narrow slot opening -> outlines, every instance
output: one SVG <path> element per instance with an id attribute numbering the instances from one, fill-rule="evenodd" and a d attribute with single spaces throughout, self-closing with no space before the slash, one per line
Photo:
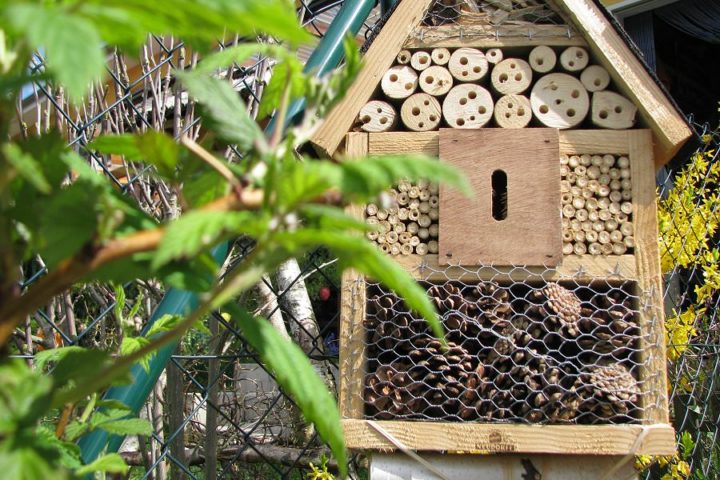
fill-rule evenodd
<path id="1" fill-rule="evenodd" d="M 495 220 L 500 221 L 507 219 L 508 208 L 507 203 L 508 198 L 507 191 L 507 176 L 505 172 L 501 170 L 497 170 L 493 172 L 491 179 L 492 191 L 492 215 Z"/>

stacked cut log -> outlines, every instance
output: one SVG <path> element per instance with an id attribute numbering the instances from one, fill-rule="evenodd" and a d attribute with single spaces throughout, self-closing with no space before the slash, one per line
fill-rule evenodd
<path id="1" fill-rule="evenodd" d="M 637 312 L 634 299 L 623 286 L 596 291 L 589 287 L 569 289 L 556 283 L 533 287 L 518 283 L 505 288 L 491 281 L 475 285 L 448 283 L 430 286 L 427 291 L 438 309 L 448 343 L 447 349 L 430 336 L 430 329 L 424 321 L 412 315 L 400 299 L 376 286 L 371 287 L 367 311 L 369 371 L 365 380 L 365 397 L 368 417 L 385 420 L 402 418 L 465 421 L 471 420 L 546 423 L 633 423 L 638 416 L 640 390 L 634 371 L 640 332 L 635 321 Z"/>
<path id="2" fill-rule="evenodd" d="M 567 255 L 621 255 L 633 252 L 634 244 L 632 185 L 630 162 L 627 156 L 584 154 L 586 155 L 560 155 L 561 179 L 561 192 L 563 239 L 563 253 Z"/>
<path id="3" fill-rule="evenodd" d="M 584 48 L 575 46 L 563 48 L 539 46 L 522 50 L 513 49 L 512 54 L 498 48 L 483 50 L 469 47 L 402 50 L 397 56 L 395 64 L 383 75 L 377 95 L 358 112 L 356 127 L 360 130 L 372 133 L 396 130 L 429 131 L 448 126 L 454 128 L 480 128 L 484 127 L 521 128 L 534 126 L 567 129 L 589 123 L 598 128 L 627 129 L 635 125 L 637 109 L 630 100 L 612 90 L 609 72 L 599 65 L 593 65 L 590 53 Z"/>
<path id="4" fill-rule="evenodd" d="M 415 255 L 438 254 L 439 216 L 439 191 L 438 186 L 427 181 L 421 181 L 414 184 L 402 180 L 396 187 L 389 192 L 392 204 L 386 208 L 375 204 L 368 204 L 365 209 L 366 223 L 375 226 L 374 230 L 367 233 L 368 238 L 376 243 L 386 253 L 393 255 Z"/>

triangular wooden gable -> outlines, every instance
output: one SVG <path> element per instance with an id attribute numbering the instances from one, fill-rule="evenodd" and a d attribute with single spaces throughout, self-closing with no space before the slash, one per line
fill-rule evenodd
<path id="1" fill-rule="evenodd" d="M 554 32 L 554 36 L 532 36 L 532 26 L 528 38 L 503 38 L 496 35 L 495 40 L 484 41 L 483 46 L 509 47 L 521 45 L 566 45 L 581 44 L 590 48 L 597 62 L 607 69 L 617 88 L 635 104 L 645 125 L 652 129 L 656 140 L 655 153 L 657 166 L 667 163 L 690 137 L 692 132 L 684 117 L 664 91 L 656 82 L 599 5 L 594 0 L 547 0 L 547 5 L 563 17 L 568 25 L 543 25 L 543 33 Z M 463 35 L 471 27 L 476 33 L 485 28 L 490 39 L 498 29 L 495 25 L 481 23 L 470 27 L 460 25 L 420 26 L 435 0 L 404 0 L 399 4 L 366 53 L 364 67 L 342 101 L 334 108 L 312 138 L 313 143 L 321 154 L 331 156 L 336 152 L 345 135 L 352 127 L 360 110 L 371 98 L 386 71 L 390 68 L 399 52 L 404 48 L 426 48 L 438 46 L 471 46 L 473 41 L 470 35 Z M 529 30 L 524 25 L 503 27 Z"/>

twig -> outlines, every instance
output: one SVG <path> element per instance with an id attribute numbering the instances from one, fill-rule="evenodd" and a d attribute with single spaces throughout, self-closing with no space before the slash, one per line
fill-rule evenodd
<path id="1" fill-rule="evenodd" d="M 242 186 L 239 180 L 228 167 L 219 160 L 211 153 L 209 152 L 186 135 L 183 135 L 180 140 L 180 143 L 190 150 L 194 155 L 215 170 L 224 178 L 228 181 L 236 192 L 241 191 Z"/>
<path id="2" fill-rule="evenodd" d="M 63 408 L 60 418 L 56 427 L 55 434 L 56 438 L 60 439 L 63 435 L 68 424 L 70 420 L 70 416 L 72 412 L 73 408 L 73 403 L 67 403 Z"/>

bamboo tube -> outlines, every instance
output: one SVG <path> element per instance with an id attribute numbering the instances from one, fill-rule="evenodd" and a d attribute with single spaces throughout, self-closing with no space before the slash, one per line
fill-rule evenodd
<path id="1" fill-rule="evenodd" d="M 443 102 L 442 110 L 443 116 L 448 124 L 454 128 L 479 128 L 485 126 L 492 117 L 494 106 L 492 97 L 489 91 L 479 85 L 471 84 L 462 84 L 454 87 L 450 91 Z"/>
<path id="2" fill-rule="evenodd" d="M 547 74 L 538 80 L 532 90 L 530 100 L 534 116 L 544 125 L 553 128 L 565 129 L 574 127 L 581 123 L 587 115 L 590 107 L 590 100 L 587 92 L 578 79 L 563 73 Z"/>
<path id="3" fill-rule="evenodd" d="M 598 180 L 596 180 L 592 179 L 588 181 L 588 185 L 587 187 L 590 192 L 595 193 L 599 190 L 600 184 Z"/>
<path id="4" fill-rule="evenodd" d="M 587 170 L 587 168 L 586 167 L 582 165 L 578 165 L 574 170 L 577 176 L 582 176 L 582 177 L 586 176 Z"/>
<path id="5" fill-rule="evenodd" d="M 388 211 L 389 215 L 387 220 L 393 227 L 393 229 L 400 222 L 397 215 L 397 210 L 395 209 L 389 209 Z"/>
<path id="6" fill-rule="evenodd" d="M 498 100 L 495 105 L 494 112 L 495 122 L 502 128 L 525 128 L 530 122 L 532 118 L 532 110 L 529 99 L 522 95 L 505 95 Z"/>
<path id="7" fill-rule="evenodd" d="M 628 189 L 629 190 L 622 190 L 622 199 L 626 201 L 628 201 L 632 200 L 632 191 Z"/>
<path id="8" fill-rule="evenodd" d="M 561 163 L 560 169 L 560 173 L 562 177 L 565 177 L 570 171 L 569 166 L 567 165 L 562 165 Z M 497 104 L 496 107 L 497 109 Z"/>
<path id="9" fill-rule="evenodd" d="M 598 222 L 594 222 L 592 226 L 592 229 L 599 234 L 604 231 L 605 226 L 603 221 L 596 221 Z"/>
<path id="10" fill-rule="evenodd" d="M 537 46 L 529 53 L 529 64 L 533 70 L 539 73 L 546 73 L 552 71 L 557 62 L 557 56 L 554 50 L 547 46 Z"/>
<path id="11" fill-rule="evenodd" d="M 393 231 L 399 234 L 405 232 L 406 228 L 406 224 L 404 222 L 400 221 L 398 223 L 394 224 L 393 229 Z"/>
<path id="12" fill-rule="evenodd" d="M 616 243 L 622 242 L 624 237 L 621 231 L 617 230 L 613 230 L 615 231 L 610 232 L 610 236 L 611 242 Z"/>
<path id="13" fill-rule="evenodd" d="M 598 179 L 600 175 L 600 169 L 597 165 L 593 165 L 588 168 L 587 169 L 587 174 L 588 178 L 593 179 Z"/>
<path id="14" fill-rule="evenodd" d="M 564 205 L 572 205 L 573 199 L 574 199 L 573 195 L 569 192 L 565 192 L 561 194 L 561 204 Z"/>
<path id="15" fill-rule="evenodd" d="M 567 72 L 575 72 L 583 70 L 587 67 L 590 58 L 588 53 L 583 47 L 569 47 L 563 51 L 560 56 L 560 64 Z"/>
<path id="16" fill-rule="evenodd" d="M 410 66 L 395 66 L 390 68 L 383 76 L 381 83 L 381 88 L 383 92 L 388 98 L 395 99 L 405 99 L 412 95 L 415 91 L 418 85 L 418 75 Z"/>
<path id="17" fill-rule="evenodd" d="M 431 195 L 428 200 L 428 202 L 432 208 L 438 208 L 439 206 L 439 197 L 436 195 Z"/>
<path id="18" fill-rule="evenodd" d="M 453 86 L 453 78 L 448 69 L 442 66 L 434 65 L 421 72 L 419 79 L 419 86 L 424 92 L 434 96 L 441 96 L 446 94 Z"/>
<path id="19" fill-rule="evenodd" d="M 426 228 L 419 228 L 417 236 L 422 240 L 427 240 L 429 237 L 429 230 Z"/>
<path id="20" fill-rule="evenodd" d="M 628 129 L 634 126 L 636 120 L 637 108 L 632 102 L 625 97 L 616 93 L 608 91 L 593 92 L 591 120 L 598 127 L 610 129 Z"/>
<path id="21" fill-rule="evenodd" d="M 386 242 L 386 243 L 393 244 L 398 242 L 398 235 L 395 231 L 390 231 L 385 234 Z"/>
<path id="22" fill-rule="evenodd" d="M 398 235 L 398 239 L 401 244 L 409 244 L 410 241 L 412 237 L 411 233 L 407 231 L 403 232 Z"/>
<path id="23" fill-rule="evenodd" d="M 431 218 L 427 215 L 425 214 L 421 214 L 417 222 L 418 222 L 419 226 L 422 227 L 426 228 L 430 226 L 432 222 Z"/>
<path id="24" fill-rule="evenodd" d="M 414 235 L 418 232 L 419 228 L 419 225 L 415 222 L 413 221 L 407 224 L 407 229 L 406 231 L 412 235 Z"/>
<path id="25" fill-rule="evenodd" d="M 389 244 L 390 246 L 390 254 L 395 256 L 400 255 L 401 251 L 399 244 Z"/>
<path id="26" fill-rule="evenodd" d="M 592 156 L 588 154 L 584 154 L 580 155 L 580 164 L 584 167 L 590 167 L 592 163 L 591 158 L 592 160 Z"/>
<path id="27" fill-rule="evenodd" d="M 581 221 L 585 221 L 589 219 L 589 214 L 587 210 L 585 209 L 577 209 L 575 213 L 575 218 L 576 218 Z"/>
<path id="28" fill-rule="evenodd" d="M 598 65 L 591 65 L 584 69 L 580 78 L 581 82 L 589 92 L 594 92 L 604 90 L 607 88 L 610 82 L 610 75 L 606 69 Z"/>
<path id="29" fill-rule="evenodd" d="M 635 245 L 633 236 L 626 236 L 623 241 L 626 246 L 628 249 L 633 248 L 634 248 Z"/>
<path id="30" fill-rule="evenodd" d="M 580 187 L 576 186 L 572 186 L 570 190 L 570 192 L 574 197 L 581 196 L 582 192 L 582 190 Z"/>
<path id="31" fill-rule="evenodd" d="M 592 243 L 597 242 L 598 238 L 598 234 L 595 230 L 591 230 L 587 232 L 586 233 L 586 241 Z"/>
<path id="32" fill-rule="evenodd" d="M 390 246 L 387 244 L 384 244 L 380 245 L 380 247 L 383 252 L 387 254 L 389 254 L 391 249 L 390 250 Z"/>
<path id="33" fill-rule="evenodd" d="M 571 230 L 564 230 L 562 233 L 562 237 L 564 242 L 572 242 L 574 239 L 574 232 Z"/>
<path id="34" fill-rule="evenodd" d="M 617 191 L 611 191 L 609 195 L 609 199 L 614 203 L 618 203 L 619 204 L 622 200 L 622 196 L 621 192 Z"/>
<path id="35" fill-rule="evenodd" d="M 585 244 L 586 243 L 575 243 L 573 247 L 573 250 L 576 255 L 583 255 L 587 253 L 587 248 Z"/>
<path id="36" fill-rule="evenodd" d="M 617 160 L 617 166 L 622 169 L 629 169 L 630 167 L 630 162 L 628 157 L 624 156 L 620 156 Z"/>
<path id="37" fill-rule="evenodd" d="M 375 241 L 377 238 L 379 234 L 377 231 L 370 231 L 366 233 L 367 238 L 372 241 Z"/>
<path id="38" fill-rule="evenodd" d="M 420 218 L 420 211 L 414 208 L 410 208 L 412 209 L 409 209 L 408 220 L 415 222 Z M 412 232 L 415 233 L 417 232 Z"/>
<path id="39" fill-rule="evenodd" d="M 610 243 L 610 233 L 603 230 L 603 231 L 598 232 L 598 240 L 601 245 Z"/>
<path id="40" fill-rule="evenodd" d="M 613 248 L 611 243 L 606 243 L 608 244 L 601 244 L 601 254 L 605 256 L 609 256 L 613 254 Z"/>
<path id="41" fill-rule="evenodd" d="M 428 252 L 428 245 L 425 243 L 419 243 L 415 248 L 416 254 L 421 255 L 426 255 Z"/>
<path id="42" fill-rule="evenodd" d="M 585 199 L 582 197 L 575 197 L 572 202 L 572 206 L 577 210 L 582 209 L 585 207 Z"/>
<path id="43" fill-rule="evenodd" d="M 598 211 L 599 219 L 600 220 L 604 222 L 612 218 L 612 215 L 608 209 L 602 209 Z"/>
<path id="44" fill-rule="evenodd" d="M 574 172 L 571 172 L 567 174 L 566 179 L 573 186 L 576 180 L 576 176 Z"/>
<path id="45" fill-rule="evenodd" d="M 439 250 L 439 245 L 438 241 L 434 240 L 431 240 L 427 242 L 428 252 L 432 254 L 437 254 Z"/>
<path id="46" fill-rule="evenodd" d="M 403 221 L 408 219 L 409 210 L 406 208 L 400 208 L 398 211 L 398 219 Z"/>
<path id="47" fill-rule="evenodd" d="M 403 102 L 401 109 L 401 117 L 404 124 L 408 129 L 415 131 L 428 131 L 437 128 L 440 122 L 441 116 L 441 107 L 437 100 L 432 96 L 425 93 L 418 93 L 411 96 Z"/>
<path id="48" fill-rule="evenodd" d="M 380 208 L 379 210 L 378 208 L 376 215 L 378 219 L 382 221 L 387 219 L 389 214 L 388 213 L 386 209 L 384 209 Z"/>
<path id="49" fill-rule="evenodd" d="M 593 242 L 588 245 L 588 252 L 592 255 L 600 255 L 601 253 L 601 246 L 598 242 Z"/>
<path id="50" fill-rule="evenodd" d="M 381 233 L 385 234 L 386 233 L 392 231 L 392 225 L 387 221 L 381 221 L 380 224 Z"/>
<path id="51" fill-rule="evenodd" d="M 405 243 L 400 245 L 400 253 L 403 255 L 411 255 L 413 252 L 413 247 L 409 243 Z"/>
<path id="52" fill-rule="evenodd" d="M 431 66 L 431 57 L 429 53 L 425 51 L 420 50 L 415 52 L 412 54 L 410 63 L 412 67 L 419 72 Z"/>
<path id="53" fill-rule="evenodd" d="M 580 156 L 576 155 L 573 155 L 569 157 L 568 166 L 574 170 L 574 169 L 578 167 L 580 164 Z"/>
<path id="54" fill-rule="evenodd" d="M 396 58 L 396 62 L 401 65 L 406 65 L 410 63 L 411 58 L 412 54 L 409 50 L 401 50 L 398 54 Z"/>
<path id="55" fill-rule="evenodd" d="M 565 255 L 568 255 L 573 254 L 574 250 L 573 244 L 571 243 L 563 243 L 563 247 L 562 247 L 564 256 Z"/>
<path id="56" fill-rule="evenodd" d="M 609 232 L 613 232 L 617 230 L 619 226 L 618 222 L 612 218 L 606 221 L 605 222 L 605 230 Z"/>
<path id="57" fill-rule="evenodd" d="M 429 211 L 428 216 L 432 219 L 430 220 L 437 221 L 439 218 L 439 209 L 437 208 L 431 208 L 430 213 Z"/>
<path id="58" fill-rule="evenodd" d="M 592 155 L 591 158 L 591 165 L 600 167 L 602 164 L 602 156 L 598 155 Z"/>
<path id="59" fill-rule="evenodd" d="M 431 51 L 431 59 L 434 64 L 439 65 L 445 65 L 449 62 L 451 55 L 450 51 L 446 48 L 436 48 Z"/>
<path id="60" fill-rule="evenodd" d="M 631 177 L 631 172 L 630 168 L 621 168 L 620 171 L 620 178 L 623 179 L 630 179 Z"/>
<path id="61" fill-rule="evenodd" d="M 571 187 L 569 182 L 566 180 L 561 180 L 560 185 L 560 189 L 561 193 L 564 193 L 569 192 Z M 564 164 L 563 167 L 566 167 Z"/>
<path id="62" fill-rule="evenodd" d="M 421 201 L 417 198 L 411 198 L 408 203 L 408 208 L 417 210 L 419 206 L 420 202 Z"/>
<path id="63" fill-rule="evenodd" d="M 566 154 L 561 154 L 560 157 L 560 164 L 563 165 L 568 165 L 569 161 L 569 156 Z"/>
<path id="64" fill-rule="evenodd" d="M 615 168 L 610 168 L 608 174 L 612 180 L 619 180 L 621 174 L 619 169 Z"/>
<path id="65" fill-rule="evenodd" d="M 429 213 L 429 212 L 431 208 L 429 202 L 422 202 L 422 200 L 418 208 L 420 212 L 425 214 Z"/>
<path id="66" fill-rule="evenodd" d="M 448 66 L 450 72 L 458 81 L 465 82 L 474 82 L 483 78 L 488 72 L 489 68 L 488 61 L 484 54 L 480 50 L 473 48 L 459 48 L 452 53 Z"/>
<path id="67" fill-rule="evenodd" d="M 408 197 L 411 199 L 415 199 L 419 197 L 420 189 L 415 185 L 414 185 L 409 188 L 408 193 Z"/>
<path id="68" fill-rule="evenodd" d="M 361 108 L 358 118 L 361 123 L 361 129 L 366 132 L 375 133 L 388 131 L 395 127 L 397 123 L 397 113 L 392 105 L 386 102 L 378 100 L 372 100 Z"/>
<path id="69" fill-rule="evenodd" d="M 620 225 L 620 232 L 626 237 L 630 237 L 634 235 L 634 229 L 633 224 L 629 222 L 625 222 Z"/>
<path id="70" fill-rule="evenodd" d="M 431 195 L 438 195 L 439 191 L 439 184 L 435 183 L 430 183 L 428 187 L 428 189 Z"/>
<path id="71" fill-rule="evenodd" d="M 366 214 L 371 217 L 376 215 L 378 211 L 378 209 L 377 205 L 370 203 L 372 204 L 367 204 L 366 209 Z"/>
<path id="72" fill-rule="evenodd" d="M 614 219 L 619 223 L 621 224 L 627 222 L 628 222 L 629 218 L 627 214 L 621 212 L 615 215 L 614 214 Z"/>
<path id="73" fill-rule="evenodd" d="M 617 191 L 621 191 L 622 189 L 621 181 L 617 179 L 615 179 L 611 181 L 609 187 L 610 185 L 611 190 Z"/>
<path id="74" fill-rule="evenodd" d="M 584 199 L 587 200 L 591 198 L 593 198 L 594 193 L 588 188 L 583 188 L 581 194 Z"/>
<path id="75" fill-rule="evenodd" d="M 413 235 L 410 240 L 409 244 L 415 247 L 420 244 L 420 240 L 418 236 Z"/>
<path id="76" fill-rule="evenodd" d="M 616 202 L 612 202 L 609 207 L 608 209 L 611 214 L 616 214 L 621 212 L 620 208 L 620 204 Z"/>
<path id="77" fill-rule="evenodd" d="M 575 215 L 575 208 L 570 204 L 563 206 L 562 211 L 563 216 L 567 218 L 573 218 Z"/>
<path id="78" fill-rule="evenodd" d="M 578 231 L 580 232 L 575 232 L 574 237 L 575 242 L 581 242 L 579 243 L 585 242 L 586 238 L 586 233 L 582 231 Z"/>
<path id="79" fill-rule="evenodd" d="M 386 243 L 386 237 L 384 233 L 378 233 L 378 235 L 376 241 L 378 244 L 382 244 L 381 245 Z"/>
<path id="80" fill-rule="evenodd" d="M 609 186 L 601 183 L 598 188 L 597 192 L 596 192 L 598 196 L 602 197 L 606 197 L 609 195 L 611 191 Z"/>
<path id="81" fill-rule="evenodd" d="M 428 228 L 430 236 L 433 237 L 437 238 L 439 234 L 439 226 L 436 224 L 431 224 L 429 228 Z"/>
<path id="82" fill-rule="evenodd" d="M 493 68 L 491 75 L 491 83 L 494 89 L 499 93 L 503 95 L 520 94 L 527 90 L 530 86 L 532 82 L 532 70 L 530 66 L 526 61 L 516 58 L 510 58 L 502 61 Z"/>
<path id="83" fill-rule="evenodd" d="M 616 242 L 612 244 L 613 252 L 614 255 L 622 255 L 626 253 L 627 252 L 627 248 L 625 244 L 623 243 Z"/>
<path id="84" fill-rule="evenodd" d="M 586 200 L 586 209 L 591 210 L 597 210 L 598 208 L 598 200 L 595 198 L 590 198 Z"/>
<path id="85" fill-rule="evenodd" d="M 608 167 L 612 167 L 615 165 L 615 161 L 616 161 L 614 156 L 610 154 L 606 154 L 602 156 L 602 165 Z"/>
<path id="86" fill-rule="evenodd" d="M 487 60 L 491 64 L 496 65 L 502 61 L 504 57 L 503 51 L 499 48 L 491 48 L 486 51 L 485 55 Z"/>

